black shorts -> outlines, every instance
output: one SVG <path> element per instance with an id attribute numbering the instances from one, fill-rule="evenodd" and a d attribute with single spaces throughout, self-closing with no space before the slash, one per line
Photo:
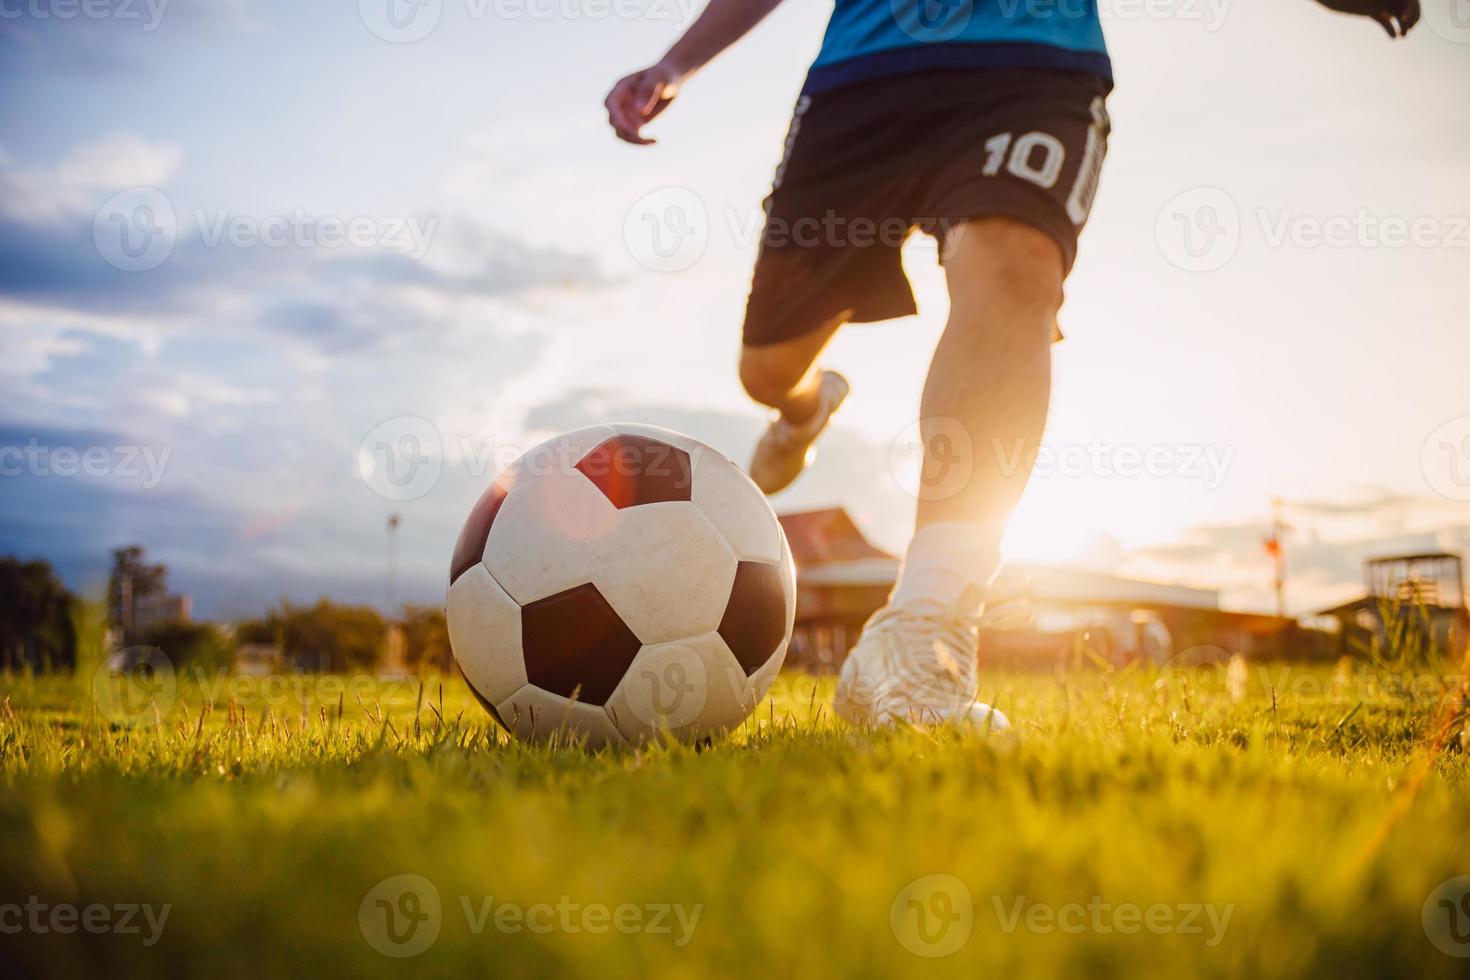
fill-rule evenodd
<path id="1" fill-rule="evenodd" d="M 915 314 L 915 301 L 900 261 L 900 246 L 916 227 L 939 238 L 942 262 L 946 231 L 971 217 L 1004 216 L 1025 222 L 1052 237 L 1061 249 L 1065 274 L 1072 267 L 1079 232 L 1091 207 L 1110 129 L 1104 103 L 1111 82 L 1088 73 L 1034 69 L 967 69 L 934 71 L 867 81 L 799 98 L 770 196 L 765 201 L 766 221 L 747 307 L 743 341 L 750 346 L 773 344 L 806 334 L 837 318 L 868 322 Z"/>

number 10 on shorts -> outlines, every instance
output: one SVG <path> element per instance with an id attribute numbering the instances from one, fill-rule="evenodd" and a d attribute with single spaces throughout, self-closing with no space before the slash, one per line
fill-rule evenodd
<path id="1" fill-rule="evenodd" d="M 1057 183 L 1065 163 L 1066 149 L 1062 141 L 1053 134 L 1041 131 L 1029 131 L 1018 137 L 1009 131 L 989 138 L 984 145 L 986 157 L 981 173 L 989 178 L 998 175 L 1003 167 L 1012 175 L 1050 191 Z M 1092 122 L 1088 129 L 1083 159 L 1066 205 L 1069 218 L 1078 226 L 1085 223 L 1096 193 L 1108 122 L 1101 98 L 1091 105 Z"/>

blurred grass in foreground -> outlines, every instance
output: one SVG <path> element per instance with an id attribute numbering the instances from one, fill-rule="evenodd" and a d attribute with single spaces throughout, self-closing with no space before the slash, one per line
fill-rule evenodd
<path id="1" fill-rule="evenodd" d="M 457 678 L 387 681 L 310 676 L 264 679 L 185 674 L 158 708 L 93 685 L 94 676 L 0 679 L 0 904 L 170 906 L 155 943 L 141 912 L 133 934 L 75 932 L 41 931 L 0 909 L 0 951 L 25 973 L 236 976 L 418 972 L 435 975 L 720 977 L 741 975 L 1457 976 L 1466 966 L 1431 945 L 1420 912 L 1441 881 L 1470 872 L 1463 702 L 1454 678 L 1363 669 L 1238 664 L 1225 668 L 984 676 L 981 692 L 1018 721 L 1018 738 L 1001 741 L 974 734 L 854 731 L 830 719 L 830 681 L 787 675 L 740 733 L 708 750 L 678 747 L 590 755 L 573 746 L 528 747 L 499 734 Z M 379 953 L 366 933 L 394 923 L 410 931 L 431 921 L 438 937 L 412 960 Z M 420 900 L 368 895 L 384 878 L 421 875 L 438 895 L 438 913 Z"/>

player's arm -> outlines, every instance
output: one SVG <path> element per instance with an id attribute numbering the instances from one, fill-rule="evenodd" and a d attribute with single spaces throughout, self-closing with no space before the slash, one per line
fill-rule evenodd
<path id="1" fill-rule="evenodd" d="M 663 111 L 674 97 L 683 81 L 747 33 L 779 4 L 782 0 L 711 0 L 695 21 L 657 64 L 627 76 L 617 82 L 605 100 L 610 122 L 619 137 L 630 144 L 645 145 L 656 141 L 641 135 L 641 128 Z"/>
<path id="2" fill-rule="evenodd" d="M 1338 12 L 1369 17 L 1379 23 L 1392 38 L 1405 36 L 1412 27 L 1419 21 L 1421 13 L 1419 0 L 1317 0 L 1321 5 Z"/>

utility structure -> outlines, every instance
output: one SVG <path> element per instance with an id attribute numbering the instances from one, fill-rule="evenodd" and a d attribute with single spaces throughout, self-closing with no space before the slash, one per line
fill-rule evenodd
<path id="1" fill-rule="evenodd" d="M 1286 568 L 1284 554 L 1284 535 L 1293 528 L 1283 519 L 1283 501 L 1279 498 L 1272 498 L 1272 522 L 1270 526 L 1270 534 L 1263 542 L 1266 552 L 1273 560 L 1273 582 L 1276 604 L 1276 613 L 1279 618 L 1286 617 Z"/>
<path id="2" fill-rule="evenodd" d="M 387 520 L 387 570 L 385 590 L 385 599 L 386 611 L 389 616 L 394 616 L 397 606 L 397 588 L 396 584 L 397 574 L 397 532 L 400 525 L 400 515 L 395 512 L 390 514 Z"/>
<path id="3" fill-rule="evenodd" d="M 1457 660 L 1470 644 L 1470 612 L 1466 605 L 1463 558 L 1450 552 L 1429 552 L 1370 558 L 1364 564 L 1365 594 L 1361 598 L 1317 613 L 1339 620 L 1342 653 L 1352 653 L 1416 643 Z"/>

